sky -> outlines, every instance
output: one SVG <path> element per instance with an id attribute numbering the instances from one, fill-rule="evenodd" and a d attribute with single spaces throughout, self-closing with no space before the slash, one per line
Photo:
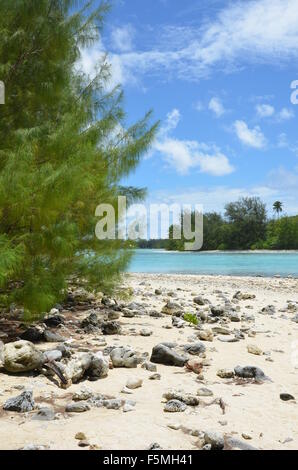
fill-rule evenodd
<path id="1" fill-rule="evenodd" d="M 149 154 L 145 156 L 136 171 L 124 183 L 148 189 L 147 202 L 157 203 L 202 204 L 205 212 L 215 211 L 223 212 L 225 204 L 242 196 L 259 196 L 266 202 L 270 216 L 273 202 L 279 200 L 283 201 L 285 214 L 298 214 L 298 141 L 297 124 L 298 108 L 291 96 L 296 91 L 290 86 L 298 77 L 298 0 L 113 0 L 113 7 L 106 20 L 106 26 L 98 43 L 83 51 L 81 65 L 91 76 L 96 63 L 104 51 L 108 51 L 112 74 L 111 85 L 119 83 L 123 86 L 128 125 L 139 119 L 152 108 L 154 120 L 160 120 L 160 130 Z"/>

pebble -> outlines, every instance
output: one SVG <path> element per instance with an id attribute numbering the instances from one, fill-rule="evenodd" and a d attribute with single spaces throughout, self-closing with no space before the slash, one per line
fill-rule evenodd
<path id="1" fill-rule="evenodd" d="M 110 354 L 111 359 L 114 367 L 135 368 L 137 367 L 138 363 L 138 359 L 134 350 L 128 347 L 117 347 L 112 350 Z"/>
<path id="2" fill-rule="evenodd" d="M 199 405 L 199 400 L 196 396 L 189 393 L 185 393 L 184 391 L 180 390 L 171 390 L 163 394 L 163 398 L 164 398 L 169 401 L 173 401 L 174 400 L 185 403 L 187 405 L 191 406 L 195 406 Z"/>
<path id="3" fill-rule="evenodd" d="M 221 336 L 221 335 L 217 337 L 218 340 L 222 342 L 231 343 L 239 342 L 239 338 L 236 337 L 231 335 L 225 335 Z"/>
<path id="4" fill-rule="evenodd" d="M 198 331 L 197 335 L 199 339 L 203 341 L 212 342 L 214 338 L 213 334 L 211 330 L 200 330 L 202 331 Z"/>
<path id="5" fill-rule="evenodd" d="M 153 332 L 151 332 L 153 331 L 145 328 L 140 331 L 140 335 L 144 337 L 148 337 L 152 335 Z"/>
<path id="6" fill-rule="evenodd" d="M 193 302 L 197 304 L 198 305 L 202 306 L 205 305 L 206 302 L 205 301 L 203 298 L 204 297 L 198 296 L 197 296 L 193 298 Z"/>
<path id="7" fill-rule="evenodd" d="M 126 394 L 133 394 L 133 391 L 129 389 L 125 386 L 121 391 L 121 393 Z"/>
<path id="8" fill-rule="evenodd" d="M 151 374 L 153 375 L 149 376 L 149 380 L 161 380 L 161 375 L 158 373 L 154 373 L 156 374 Z"/>
<path id="9" fill-rule="evenodd" d="M 123 412 L 129 412 L 134 411 L 135 407 L 134 409 L 134 406 L 128 403 L 126 403 L 123 407 Z"/>
<path id="10" fill-rule="evenodd" d="M 206 351 L 206 348 L 204 344 L 200 342 L 196 342 L 196 343 L 184 345 L 184 351 L 192 355 L 200 355 Z"/>
<path id="11" fill-rule="evenodd" d="M 290 394 L 286 393 L 282 393 L 280 394 L 280 398 L 282 401 L 286 401 L 295 400 L 295 397 Z"/>
<path id="12" fill-rule="evenodd" d="M 33 397 L 33 392 L 29 390 L 26 390 L 21 394 L 15 397 L 9 399 L 4 403 L 3 408 L 4 410 L 9 411 L 24 412 L 28 412 L 33 410 L 35 406 L 35 403 Z"/>
<path id="13" fill-rule="evenodd" d="M 205 444 L 210 444 L 211 446 L 211 450 L 223 450 L 224 446 L 224 439 L 222 435 L 218 433 L 214 432 L 205 432 L 204 437 Z"/>
<path id="14" fill-rule="evenodd" d="M 123 405 L 123 401 L 120 399 L 107 399 L 100 402 L 99 401 L 99 405 L 101 405 L 108 409 L 117 410 L 119 410 Z"/>
<path id="15" fill-rule="evenodd" d="M 89 403 L 82 401 L 78 402 L 74 402 L 67 404 L 65 410 L 66 412 L 79 413 L 85 412 L 91 409 Z"/>
<path id="16" fill-rule="evenodd" d="M 39 451 L 48 450 L 50 447 L 47 445 L 43 445 L 31 444 L 31 443 L 26 445 L 22 448 L 19 450 L 30 451 Z"/>
<path id="17" fill-rule="evenodd" d="M 143 381 L 144 380 L 135 377 L 128 379 L 128 380 L 126 384 L 126 388 L 133 390 L 142 387 Z"/>
<path id="18" fill-rule="evenodd" d="M 178 400 L 174 399 L 169 401 L 168 401 L 165 406 L 164 409 L 165 412 L 184 412 L 187 408 L 186 404 Z"/>
<path id="19" fill-rule="evenodd" d="M 233 371 L 229 369 L 221 369 L 217 371 L 217 376 L 219 376 L 221 378 L 225 378 L 229 379 L 234 377 L 235 374 L 234 371 Z"/>
<path id="20" fill-rule="evenodd" d="M 37 413 L 32 417 L 32 420 L 45 421 L 50 421 L 55 419 L 55 413 L 53 408 L 51 407 L 41 407 Z"/>
<path id="21" fill-rule="evenodd" d="M 187 358 L 178 354 L 178 353 L 164 344 L 161 344 L 157 345 L 153 348 L 152 353 L 150 360 L 151 362 L 171 366 L 183 367 L 186 362 L 187 362 Z"/>
<path id="22" fill-rule="evenodd" d="M 250 345 L 252 344 L 248 345 L 247 344 L 247 349 L 250 354 L 257 355 L 262 355 L 263 353 L 263 352 L 258 346 L 254 345 Z"/>
<path id="23" fill-rule="evenodd" d="M 142 365 L 141 367 L 145 369 L 150 372 L 156 372 L 157 370 L 157 366 L 154 364 L 148 361 L 145 361 Z"/>
<path id="24" fill-rule="evenodd" d="M 212 391 L 210 389 L 203 387 L 201 388 L 197 391 L 197 395 L 200 396 L 207 397 L 212 396 L 214 395 Z"/>
<path id="25" fill-rule="evenodd" d="M 77 392 L 73 394 L 72 399 L 74 401 L 84 401 L 89 399 L 93 396 L 93 392 L 89 389 L 87 387 L 83 387 L 82 389 Z"/>
<path id="26" fill-rule="evenodd" d="M 234 370 L 236 376 L 243 378 L 252 378 L 261 381 L 270 380 L 264 373 L 260 368 L 252 366 L 246 366 L 242 367 L 240 366 L 236 366 Z"/>
<path id="27" fill-rule="evenodd" d="M 79 447 L 89 447 L 90 445 L 89 441 L 87 440 L 80 440 L 78 444 Z"/>
<path id="28" fill-rule="evenodd" d="M 148 448 L 148 450 L 162 450 L 162 448 L 159 443 L 156 442 L 151 444 L 150 445 Z"/>
<path id="29" fill-rule="evenodd" d="M 220 327 L 216 326 L 218 327 L 213 327 L 212 330 L 214 333 L 224 335 L 231 335 L 231 331 L 227 328 L 223 327 Z"/>

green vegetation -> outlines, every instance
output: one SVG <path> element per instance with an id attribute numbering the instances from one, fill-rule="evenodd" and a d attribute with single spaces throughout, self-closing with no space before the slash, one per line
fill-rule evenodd
<path id="1" fill-rule="evenodd" d="M 110 90 L 107 86 L 110 76 L 110 66 L 105 56 L 97 66 L 97 75 L 91 79 L 76 69 L 81 49 L 92 44 L 98 39 L 109 5 L 103 2 L 99 7 L 96 1 L 80 2 L 72 0 L 0 0 L 0 77 L 6 86 L 6 104 L 0 107 L 0 304 L 7 307 L 13 303 L 23 306 L 29 315 L 38 315 L 51 307 L 62 298 L 70 278 L 83 279 L 87 289 L 111 290 L 118 275 L 126 266 L 129 256 L 125 243 L 117 240 L 99 241 L 95 236 L 96 217 L 95 210 L 100 203 L 111 203 L 116 208 L 117 195 L 128 195 L 129 201 L 133 202 L 144 195 L 144 191 L 136 188 L 125 188 L 120 185 L 121 179 L 137 166 L 143 153 L 147 151 L 154 137 L 157 126 L 151 124 L 150 113 L 127 129 L 122 103 L 123 95 L 119 87 Z"/>
<path id="2" fill-rule="evenodd" d="M 184 317 L 184 320 L 192 324 L 197 326 L 199 323 L 199 321 L 196 315 L 194 314 L 189 313 L 185 313 L 183 319 Z"/>
<path id="3" fill-rule="evenodd" d="M 283 211 L 283 203 L 279 201 L 276 201 L 273 205 L 273 210 L 277 215 L 279 217 L 281 212 Z"/>
<path id="4" fill-rule="evenodd" d="M 265 204 L 258 198 L 242 198 L 237 201 L 226 205 L 224 215 L 215 212 L 204 214 L 204 238 L 203 251 L 211 250 L 243 250 L 268 249 L 275 250 L 298 249 L 298 216 L 279 216 L 283 210 L 283 205 L 279 200 L 274 203 L 273 208 L 278 217 L 272 219 L 268 219 Z M 173 240 L 173 225 L 169 229 L 169 240 L 155 241 L 148 242 L 147 248 L 164 248 L 168 250 L 183 251 L 184 247 L 185 239 L 179 240 Z M 192 229 L 194 230 L 194 214 L 192 215 L 193 225 Z M 138 246 L 142 247 L 140 243 Z"/>

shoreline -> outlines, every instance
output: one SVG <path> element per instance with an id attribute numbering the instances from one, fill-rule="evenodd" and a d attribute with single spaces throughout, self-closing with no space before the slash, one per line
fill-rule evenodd
<path id="1" fill-rule="evenodd" d="M 293 280 L 298 280 L 298 276 L 292 275 L 281 275 L 277 274 L 272 276 L 273 275 L 249 275 L 245 274 L 241 275 L 227 274 L 214 274 L 192 273 L 188 273 L 184 272 L 180 273 L 173 273 L 151 272 L 132 272 L 128 271 L 123 274 L 125 276 L 129 275 L 136 276 L 166 276 L 171 277 L 182 276 L 186 277 L 188 276 L 192 277 L 205 278 L 217 278 L 232 279 L 234 278 L 240 280 L 244 278 L 250 279 L 252 280 L 257 279 L 280 280 L 278 279 Z"/>
<path id="2" fill-rule="evenodd" d="M 266 253 L 270 254 L 277 253 L 275 254 L 282 253 L 280 254 L 287 253 L 291 254 L 296 253 L 298 253 L 298 250 L 264 250 L 211 250 L 189 251 L 167 250 L 163 248 L 145 248 L 135 247 L 137 248 L 133 248 L 133 250 L 138 250 L 145 251 L 143 250 L 152 251 L 160 251 L 170 253 L 183 253 L 196 254 L 200 254 L 209 253 L 207 254 L 218 253 L 227 254 L 232 253 L 230 254 L 244 253 L 255 254 L 253 253 L 259 254 Z"/>

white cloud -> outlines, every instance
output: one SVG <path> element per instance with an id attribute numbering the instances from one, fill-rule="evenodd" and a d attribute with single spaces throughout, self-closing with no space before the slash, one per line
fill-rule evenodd
<path id="1" fill-rule="evenodd" d="M 249 129 L 248 125 L 244 121 L 238 120 L 234 124 L 234 128 L 237 136 L 240 141 L 244 144 L 251 147 L 259 149 L 265 148 L 266 144 L 266 140 L 258 125 L 252 129 Z"/>
<path id="2" fill-rule="evenodd" d="M 203 145 L 196 141 L 192 141 L 180 140 L 172 138 L 166 138 L 166 139 L 155 144 L 155 148 L 162 156 L 169 166 L 173 167 L 179 174 L 185 175 L 192 169 L 198 168 L 200 172 L 216 176 L 222 176 L 232 173 L 234 170 L 227 157 L 216 148 Z"/>
<path id="3" fill-rule="evenodd" d="M 81 50 L 81 55 L 80 59 L 77 64 L 77 68 L 81 70 L 88 75 L 90 79 L 94 78 L 98 68 L 102 61 L 106 56 L 106 52 L 102 43 L 100 41 L 90 48 Z M 123 67 L 121 56 L 116 54 L 109 54 L 108 58 L 108 62 L 110 65 L 110 73 L 111 75 L 108 83 L 107 84 L 108 91 L 117 85 L 122 84 L 129 82 L 136 85 L 137 78 L 131 73 L 129 69 Z"/>
<path id="4" fill-rule="evenodd" d="M 273 106 L 266 104 L 260 104 L 256 106 L 256 110 L 259 117 L 263 118 L 268 117 L 272 117 L 275 112 L 275 110 Z"/>
<path id="5" fill-rule="evenodd" d="M 295 116 L 293 111 L 292 110 L 287 108 L 283 108 L 278 115 L 278 120 L 283 121 L 283 120 L 287 120 L 291 119 Z"/>
<path id="6" fill-rule="evenodd" d="M 165 190 L 156 191 L 149 195 L 150 202 L 172 204 L 191 204 L 193 207 L 196 204 L 202 204 L 204 213 L 214 211 L 223 213 L 225 205 L 230 202 L 238 200 L 241 197 L 260 197 L 267 205 L 268 209 L 270 213 L 274 201 L 280 200 L 284 203 L 285 213 L 294 215 L 298 213 L 298 194 L 297 185 L 289 188 L 285 185 L 281 187 L 271 184 L 270 180 L 258 186 L 244 187 L 215 186 L 201 189 L 194 188 L 180 189 L 175 188 L 175 191 Z M 272 172 L 272 179 L 277 176 L 284 177 L 284 174 L 276 173 Z M 298 172 L 291 180 L 292 185 L 298 177 Z"/>
<path id="7" fill-rule="evenodd" d="M 214 186 L 213 187 L 203 188 L 199 190 L 196 188 L 190 188 L 173 191 L 165 190 L 156 191 L 151 197 L 158 200 L 158 201 L 170 204 L 176 203 L 183 204 L 202 204 L 204 212 L 208 212 L 213 211 L 222 212 L 226 204 L 232 201 L 236 201 L 241 197 L 249 197 L 258 196 L 265 200 L 267 200 L 275 195 L 275 191 L 265 186 L 257 188 L 255 187 L 250 188 L 240 187 Z"/>
<path id="8" fill-rule="evenodd" d="M 166 121 L 160 132 L 157 140 L 153 146 L 153 150 L 159 153 L 167 165 L 175 169 L 179 174 L 184 175 L 188 173 L 191 169 L 198 169 L 198 171 L 215 176 L 222 176 L 233 172 L 234 168 L 230 163 L 228 157 L 222 153 L 218 147 L 193 140 L 181 140 L 173 137 L 169 134 L 178 126 L 181 116 L 178 109 L 174 109 L 172 112 L 168 113 Z"/>
<path id="9" fill-rule="evenodd" d="M 280 63 L 298 59 L 298 0 L 242 0 L 235 2 L 227 2 L 212 20 L 206 21 L 199 27 L 179 27 L 169 25 L 152 31 L 150 43 L 144 45 L 143 50 L 137 51 L 133 48 L 133 40 L 134 32 L 126 25 L 115 29 L 112 34 L 113 40 L 112 45 L 117 46 L 117 53 L 118 66 L 121 70 L 122 83 L 137 84 L 139 76 L 145 75 L 164 76 L 168 79 L 174 78 L 184 80 L 197 81 L 208 76 L 216 66 L 220 71 L 235 71 L 248 64 L 272 63 L 280 67 Z M 93 57 L 93 49 L 89 49 L 90 54 Z"/>
<path id="10" fill-rule="evenodd" d="M 272 105 L 266 104 L 260 104 L 256 106 L 256 109 L 258 117 L 262 118 L 275 117 L 275 122 L 281 122 L 283 121 L 292 119 L 295 115 L 292 109 L 286 108 L 282 108 L 278 113 Z"/>
<path id="11" fill-rule="evenodd" d="M 298 58 L 298 0 L 242 0 L 235 3 L 230 2 L 222 8 L 214 19 L 204 23 L 201 27 L 184 27 L 168 26 L 163 28 L 163 33 L 153 30 L 151 38 L 151 44 L 145 44 L 143 50 L 137 52 L 131 49 L 133 45 L 126 26 L 121 28 L 114 34 L 116 43 L 120 46 L 119 60 L 123 69 L 125 69 L 124 78 L 131 75 L 159 72 L 169 78 L 173 77 L 185 80 L 198 80 L 209 75 L 215 66 L 222 70 L 234 70 L 251 63 L 270 63 L 277 64 Z M 129 38 L 127 42 L 118 39 L 125 35 Z"/>
<path id="12" fill-rule="evenodd" d="M 211 155 L 207 154 L 202 154 L 198 157 L 200 166 L 201 172 L 209 174 L 216 176 L 223 176 L 231 173 L 234 171 L 234 167 L 230 163 L 228 159 L 224 154 L 219 151 L 214 151 Z"/>
<path id="13" fill-rule="evenodd" d="M 175 108 L 172 111 L 167 114 L 166 120 L 161 130 L 161 134 L 166 135 L 177 127 L 181 119 L 181 115 L 179 110 Z"/>
<path id="14" fill-rule="evenodd" d="M 215 114 L 217 118 L 221 117 L 225 112 L 224 106 L 223 105 L 220 99 L 216 97 L 214 97 L 210 100 L 208 108 Z"/>
<path id="15" fill-rule="evenodd" d="M 111 34 L 112 46 L 114 48 L 118 51 L 123 52 L 127 52 L 132 50 L 133 48 L 133 40 L 135 35 L 135 31 L 133 27 L 130 25 L 125 25 L 125 26 L 114 28 Z"/>

